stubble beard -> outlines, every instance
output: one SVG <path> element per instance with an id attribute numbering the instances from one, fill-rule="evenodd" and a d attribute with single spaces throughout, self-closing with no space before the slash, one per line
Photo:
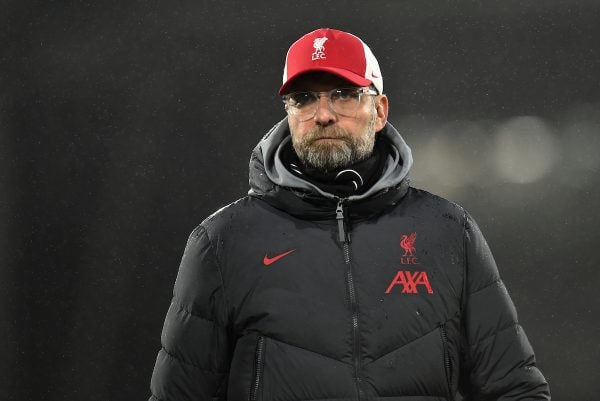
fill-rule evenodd
<path id="1" fill-rule="evenodd" d="M 375 132 L 376 112 L 374 109 L 369 119 L 363 130 L 363 134 L 357 137 L 352 136 L 348 131 L 339 127 L 324 127 L 318 126 L 304 135 L 300 138 L 292 132 L 292 144 L 296 153 L 303 164 L 323 171 L 331 171 L 346 167 L 369 157 L 373 151 L 375 140 Z M 334 138 L 332 139 L 318 140 L 323 138 Z"/>

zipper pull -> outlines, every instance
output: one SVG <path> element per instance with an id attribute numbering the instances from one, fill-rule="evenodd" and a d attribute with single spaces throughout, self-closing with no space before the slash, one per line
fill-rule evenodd
<path id="1" fill-rule="evenodd" d="M 344 243 L 349 242 L 348 239 L 345 227 L 344 212 L 342 201 L 340 200 L 337 205 L 336 210 L 336 218 L 338 225 L 338 238 L 340 242 Z"/>

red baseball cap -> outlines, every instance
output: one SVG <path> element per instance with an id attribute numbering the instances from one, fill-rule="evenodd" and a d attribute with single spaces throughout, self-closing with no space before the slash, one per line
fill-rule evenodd
<path id="1" fill-rule="evenodd" d="M 292 81 L 302 74 L 313 71 L 324 71 L 340 77 L 358 86 L 368 86 L 373 84 L 379 93 L 383 94 L 383 80 L 379 65 L 370 48 L 358 37 L 349 33 L 329 28 L 320 28 L 305 35 L 291 45 L 287 54 L 283 77 L 283 84 L 279 90 L 280 95 L 287 94 Z"/>

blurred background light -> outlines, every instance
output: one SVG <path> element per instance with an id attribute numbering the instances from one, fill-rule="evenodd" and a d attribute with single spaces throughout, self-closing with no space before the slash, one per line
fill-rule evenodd
<path id="1" fill-rule="evenodd" d="M 479 182 L 482 177 L 483 170 L 480 161 L 481 148 L 478 144 L 484 136 L 483 129 L 477 123 L 468 121 L 452 121 L 440 127 L 427 139 L 422 157 L 422 171 L 424 179 L 436 184 L 441 184 L 453 187 L 460 188 Z"/>
<path id="2" fill-rule="evenodd" d="M 561 147 L 562 159 L 558 177 L 561 185 L 574 188 L 582 188 L 593 185 L 593 177 L 598 174 L 600 167 L 600 104 L 581 104 L 572 108 L 561 121 Z"/>
<path id="3" fill-rule="evenodd" d="M 522 184 L 532 183 L 541 179 L 551 172 L 558 159 L 558 144 L 551 129 L 541 118 L 532 116 L 521 116 L 510 119 L 505 123 L 499 126 L 495 133 L 494 146 L 490 160 L 498 176 L 504 181 Z"/>

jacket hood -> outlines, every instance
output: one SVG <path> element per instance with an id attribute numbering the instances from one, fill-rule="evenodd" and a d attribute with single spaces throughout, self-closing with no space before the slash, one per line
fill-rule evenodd
<path id="1" fill-rule="evenodd" d="M 362 194 L 343 198 L 324 191 L 313 184 L 293 174 L 282 163 L 280 155 L 283 149 L 291 140 L 287 117 L 278 123 L 262 138 L 253 151 L 250 159 L 249 180 L 250 187 L 249 195 L 263 199 L 275 207 L 296 216 L 313 218 L 318 217 L 328 218 L 339 201 L 345 203 L 354 215 L 376 214 L 379 209 L 398 202 L 405 194 L 408 188 L 408 175 L 413 162 L 411 150 L 396 129 L 388 122 L 382 130 L 377 133 L 386 143 L 389 150 L 385 166 L 381 175 L 372 187 Z"/>

